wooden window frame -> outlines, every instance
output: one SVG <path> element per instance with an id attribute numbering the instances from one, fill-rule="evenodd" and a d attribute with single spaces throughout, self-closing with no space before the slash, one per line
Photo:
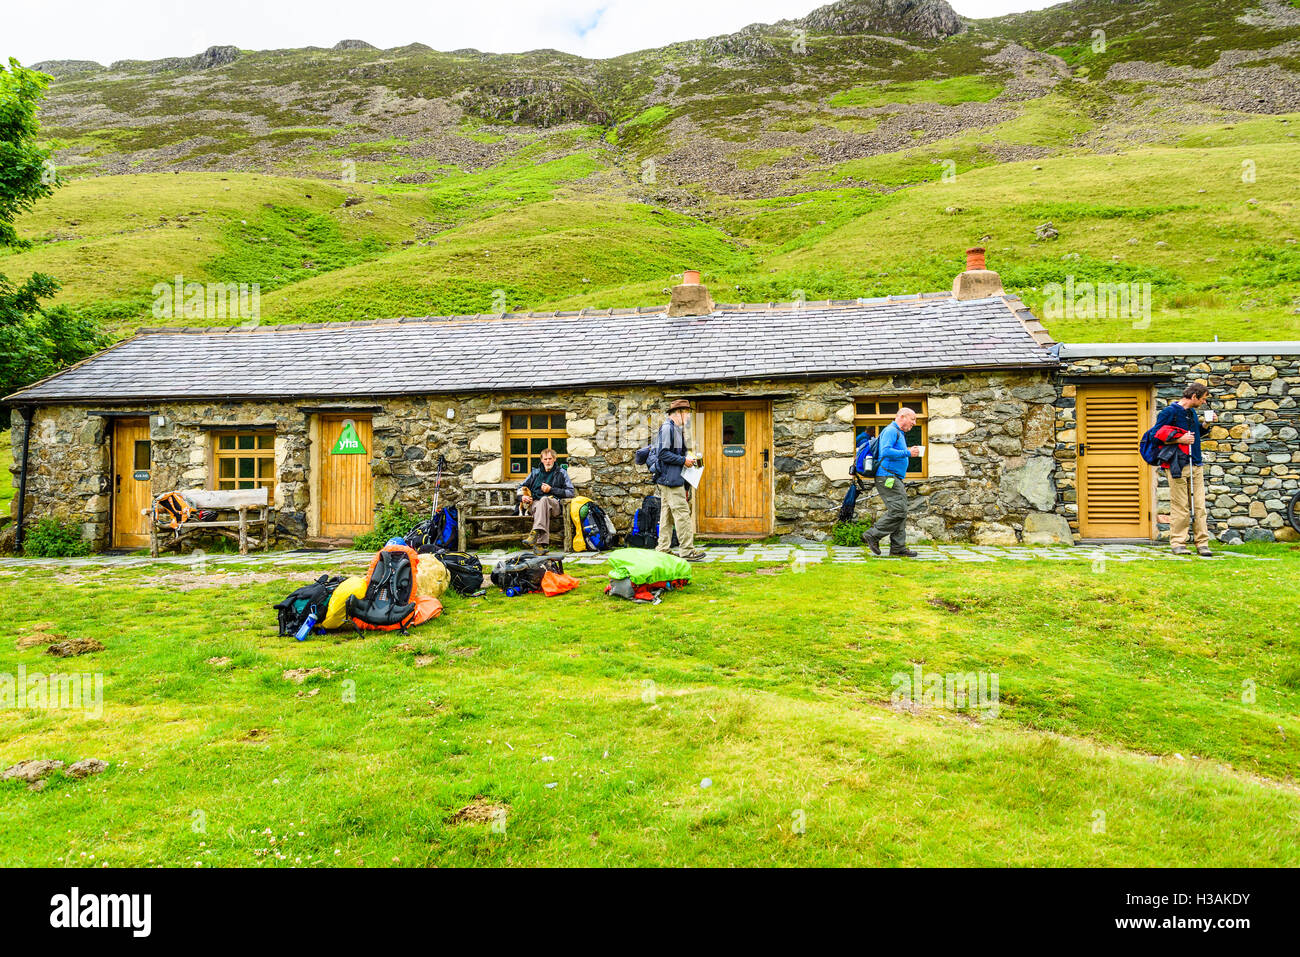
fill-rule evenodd
<path id="1" fill-rule="evenodd" d="M 856 397 L 854 401 L 854 418 L 853 422 L 855 443 L 863 428 L 877 429 L 876 434 L 893 421 L 897 414 L 897 409 L 903 407 L 912 408 L 917 414 L 917 426 L 921 432 L 919 441 L 908 443 L 926 445 L 926 455 L 910 461 L 907 475 L 909 479 L 928 479 L 928 464 L 932 451 L 929 447 L 928 414 L 928 399 L 926 395 L 912 394 L 891 395 L 887 394 L 875 394 Z M 862 406 L 867 405 L 878 409 L 881 404 L 894 404 L 894 411 L 861 411 Z"/>
<path id="2" fill-rule="evenodd" d="M 274 430 L 262 428 L 236 428 L 215 430 L 210 433 L 210 487 L 215 490 L 236 490 L 241 488 L 243 482 L 250 482 L 253 489 L 264 487 L 268 488 L 268 501 L 274 501 L 275 490 L 278 484 L 278 473 L 275 462 L 276 446 L 276 434 Z M 222 461 L 252 458 L 256 462 L 267 461 L 271 463 L 271 474 L 268 479 L 256 474 L 253 478 L 223 478 L 220 473 Z M 239 436 L 254 435 L 254 449 L 221 449 L 222 438 L 233 436 L 238 447 Z M 262 447 L 261 437 L 269 437 L 269 446 Z M 260 472 L 260 468 L 256 464 L 253 471 Z M 239 469 L 237 463 L 235 469 L 237 474 Z"/>
<path id="3" fill-rule="evenodd" d="M 537 467 L 541 450 L 533 451 L 534 440 L 545 439 L 544 447 L 553 447 L 558 439 L 564 446 L 563 451 L 556 449 L 557 463 L 566 467 L 568 462 L 567 441 L 567 427 L 568 411 L 564 409 L 517 409 L 502 413 L 502 481 L 519 483 L 524 481 L 533 468 Z M 527 443 L 527 451 L 521 455 L 511 451 L 511 439 L 524 439 Z M 525 458 L 525 471 L 513 474 L 510 470 L 511 459 Z M 529 416 L 529 425 L 524 428 L 513 427 L 511 419 L 516 416 Z M 534 428 L 530 419 L 534 416 L 547 416 L 547 428 Z M 555 428 L 551 420 L 552 416 L 564 416 L 565 426 Z"/>

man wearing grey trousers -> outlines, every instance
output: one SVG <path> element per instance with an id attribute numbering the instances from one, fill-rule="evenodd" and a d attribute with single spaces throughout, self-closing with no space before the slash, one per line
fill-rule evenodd
<path id="1" fill-rule="evenodd" d="M 917 417 L 913 410 L 905 407 L 900 409 L 893 422 L 882 430 L 879 437 L 875 485 L 885 507 L 885 515 L 870 529 L 863 533 L 862 538 L 874 556 L 881 556 L 880 541 L 889 536 L 891 557 L 916 557 L 918 553 L 907 548 L 906 535 L 906 523 L 908 512 L 908 500 L 904 481 L 909 459 L 921 455 L 921 446 L 908 447 L 905 443 L 905 434 L 915 426 Z"/>

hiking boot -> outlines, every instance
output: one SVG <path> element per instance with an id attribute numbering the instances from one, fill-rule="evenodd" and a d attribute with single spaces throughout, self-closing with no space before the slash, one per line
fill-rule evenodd
<path id="1" fill-rule="evenodd" d="M 874 556 L 880 557 L 882 553 L 880 548 L 879 541 L 868 533 L 864 532 L 862 535 L 862 539 Z"/>
<path id="2" fill-rule="evenodd" d="M 1198 556 L 1203 557 L 1213 557 L 1214 553 L 1210 550 L 1208 546 L 1202 546 L 1197 549 Z"/>
<path id="3" fill-rule="evenodd" d="M 900 549 L 891 548 L 890 553 L 891 557 L 898 557 L 913 558 L 918 557 L 918 553 L 915 551 L 905 547 Z"/>
<path id="4" fill-rule="evenodd" d="M 522 541 L 525 547 L 532 549 L 537 545 L 537 530 L 534 529 L 527 534 Z"/>
<path id="5" fill-rule="evenodd" d="M 694 549 L 690 551 L 681 553 L 680 557 L 689 562 L 697 562 L 702 560 L 708 556 L 703 550 L 698 549 Z"/>
<path id="6" fill-rule="evenodd" d="M 540 542 L 531 546 L 534 554 L 541 555 L 547 554 L 549 547 L 549 543 L 545 542 Z"/>
<path id="7" fill-rule="evenodd" d="M 1176 556 L 1187 556 L 1190 554 L 1188 550 L 1185 546 L 1175 546 L 1171 548 L 1171 553 Z"/>

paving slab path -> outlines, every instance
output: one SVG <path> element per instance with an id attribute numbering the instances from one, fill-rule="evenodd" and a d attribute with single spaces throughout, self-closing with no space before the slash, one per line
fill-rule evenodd
<path id="1" fill-rule="evenodd" d="M 1102 544 L 1031 546 L 982 546 L 948 543 L 911 546 L 918 554 L 912 561 L 937 562 L 1106 562 L 1163 561 L 1185 562 L 1212 561 L 1277 561 L 1268 556 L 1219 549 L 1211 559 L 1173 555 L 1167 546 L 1140 544 Z M 246 555 L 194 553 L 153 557 L 124 554 L 106 554 L 75 558 L 50 558 L 0 557 L 0 569 L 53 568 L 62 570 L 93 567 L 124 568 L 167 566 L 242 567 L 367 566 L 374 552 L 342 549 L 330 551 L 270 551 Z M 862 546 L 756 544 L 708 546 L 703 563 L 738 563 L 841 564 L 904 560 L 874 557 Z M 572 553 L 564 556 L 566 562 L 578 565 L 601 565 L 606 559 L 599 553 Z M 477 553 L 486 569 L 510 552 L 499 549 Z"/>

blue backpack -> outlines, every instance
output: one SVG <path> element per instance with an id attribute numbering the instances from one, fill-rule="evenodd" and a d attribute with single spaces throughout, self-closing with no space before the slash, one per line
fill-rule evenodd
<path id="1" fill-rule="evenodd" d="M 1141 457 L 1149 466 L 1159 466 L 1158 454 L 1163 445 L 1157 440 L 1156 436 L 1159 426 L 1154 426 L 1141 436 L 1139 451 Z"/>
<path id="2" fill-rule="evenodd" d="M 454 550 L 458 543 L 458 509 L 453 506 L 438 509 L 431 518 L 423 521 L 413 528 L 405 537 L 404 541 L 407 546 L 418 552 L 422 549 L 429 551 L 436 549 L 443 550 Z"/>
<path id="3" fill-rule="evenodd" d="M 868 478 L 875 477 L 879 461 L 879 433 L 874 438 L 864 432 L 858 441 L 852 472 L 853 475 Z"/>

